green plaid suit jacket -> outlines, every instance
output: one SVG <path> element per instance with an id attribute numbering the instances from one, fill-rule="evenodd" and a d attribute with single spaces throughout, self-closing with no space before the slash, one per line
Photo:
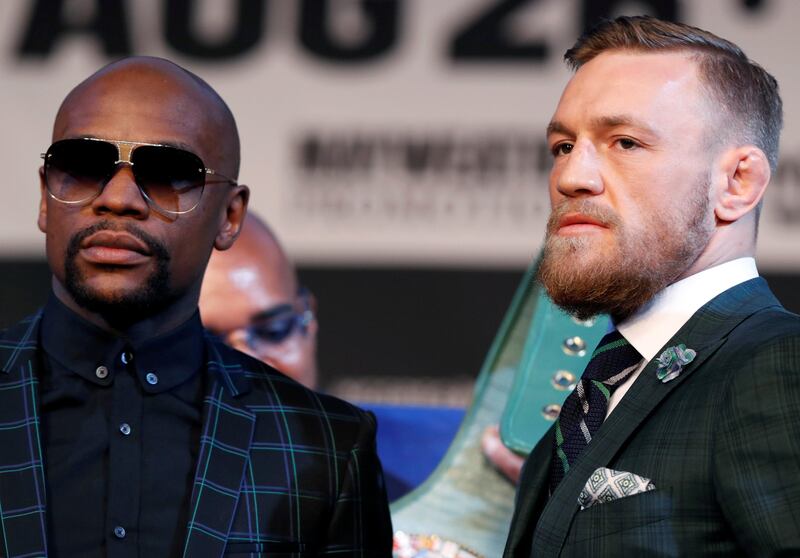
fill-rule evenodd
<path id="1" fill-rule="evenodd" d="M 600 556 L 800 556 L 800 318 L 782 308 L 762 279 L 758 278 L 732 288 L 702 307 L 663 348 L 683 343 L 698 354 L 676 379 L 663 383 L 656 378 L 657 363 L 651 361 L 559 485 L 548 499 L 548 469 L 553 440 L 552 428 L 530 454 L 519 486 L 516 508 L 505 553 L 505 557 Z M 652 479 L 657 489 L 580 510 L 576 499 L 590 475 L 598 466 L 627 471 Z"/>
<path id="2" fill-rule="evenodd" d="M 337 556 L 391 556 L 391 524 L 380 465 L 375 452 L 375 423 L 372 416 L 342 401 L 310 391 L 258 361 L 233 350 L 208 335 L 205 340 L 207 361 L 203 424 L 183 557 L 235 557 L 337 555 Z M 47 531 L 43 453 L 39 436 L 38 379 L 40 366 L 37 343 L 40 314 L 21 322 L 0 336 L 0 557 L 47 557 Z"/>

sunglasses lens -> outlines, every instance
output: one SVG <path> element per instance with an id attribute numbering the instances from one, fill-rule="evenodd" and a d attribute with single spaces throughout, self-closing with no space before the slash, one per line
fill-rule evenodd
<path id="1" fill-rule="evenodd" d="M 106 179 L 113 173 L 117 156 L 116 146 L 104 142 L 81 139 L 69 139 L 56 142 L 47 151 L 44 165 L 46 185 L 49 191 L 56 199 L 67 202 L 78 202 L 95 197 L 101 190 Z"/>
<path id="2" fill-rule="evenodd" d="M 145 146 L 137 146 L 131 156 L 134 174 L 139 185 L 152 202 L 162 209 L 174 213 L 189 211 L 197 205 L 201 197 L 205 179 L 205 169 L 202 160 L 191 152 L 176 148 L 164 146 Z"/>

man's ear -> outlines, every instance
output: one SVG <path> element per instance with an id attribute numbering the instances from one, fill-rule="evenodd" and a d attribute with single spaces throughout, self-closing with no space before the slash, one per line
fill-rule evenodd
<path id="1" fill-rule="evenodd" d="M 724 153 L 721 160 L 725 178 L 715 193 L 714 208 L 717 219 L 724 222 L 735 222 L 753 210 L 758 204 L 762 198 L 771 176 L 771 172 L 768 158 L 760 148 L 752 145 L 747 145 L 732 149 Z"/>
<path id="2" fill-rule="evenodd" d="M 43 167 L 39 167 L 40 189 L 40 202 L 37 223 L 41 232 L 46 233 L 47 225 L 47 199 L 48 197 Z"/>
<path id="3" fill-rule="evenodd" d="M 216 237 L 214 247 L 218 250 L 226 250 L 231 247 L 238 236 L 244 221 L 246 215 L 249 198 L 249 188 L 245 185 L 237 185 L 232 187 L 226 198 L 226 209 L 222 223 Z"/>

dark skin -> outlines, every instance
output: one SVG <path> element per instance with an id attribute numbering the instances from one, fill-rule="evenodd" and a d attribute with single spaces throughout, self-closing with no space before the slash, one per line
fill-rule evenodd
<path id="1" fill-rule="evenodd" d="M 84 205 L 68 206 L 49 197 L 40 169 L 41 197 L 38 226 L 46 235 L 47 259 L 53 274 L 52 288 L 59 300 L 82 317 L 104 329 L 139 338 L 148 338 L 167 332 L 190 318 L 196 310 L 203 274 L 212 249 L 225 250 L 233 244 L 245 217 L 249 191 L 246 186 L 225 183 L 207 184 L 199 204 L 192 212 L 175 216 L 165 216 L 150 207 L 135 184 L 130 167 L 121 165 L 98 197 Z M 174 64 L 156 58 L 129 58 L 105 67 L 75 88 L 61 106 L 54 125 L 53 140 L 86 137 L 173 145 L 196 153 L 208 167 L 226 176 L 236 177 L 238 173 L 239 145 L 235 124 L 225 105 L 208 87 Z M 164 247 L 169 255 L 167 286 L 159 292 L 165 300 L 145 315 L 119 311 L 112 302 L 135 294 L 156 271 L 156 256 L 134 232 L 139 231 Z M 103 312 L 82 306 L 66 286 L 66 253 L 71 238 L 100 222 L 109 229 L 92 234 L 82 242 L 73 260 L 83 288 L 92 298 L 111 302 Z"/>

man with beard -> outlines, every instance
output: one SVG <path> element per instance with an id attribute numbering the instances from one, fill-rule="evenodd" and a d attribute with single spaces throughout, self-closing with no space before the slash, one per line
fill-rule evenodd
<path id="1" fill-rule="evenodd" d="M 800 554 L 800 319 L 784 310 L 758 276 L 753 259 L 761 199 L 777 161 L 782 108 L 776 81 L 733 44 L 701 29 L 637 16 L 606 22 L 581 37 L 564 58 L 576 71 L 566 87 L 546 132 L 554 158 L 550 180 L 552 210 L 539 277 L 553 301 L 579 318 L 608 312 L 616 327 L 599 344 L 574 391 L 568 396 L 554 425 L 532 451 L 523 471 L 505 556 L 768 556 Z"/>
<path id="2" fill-rule="evenodd" d="M 0 553 L 4 556 L 227 556 L 340 554 L 390 556 L 391 528 L 381 473 L 374 449 L 375 424 L 370 416 L 339 400 L 314 393 L 266 365 L 229 348 L 202 330 L 197 305 L 202 276 L 212 247 L 223 251 L 233 244 L 246 213 L 248 188 L 238 184 L 239 142 L 234 118 L 221 98 L 201 79 L 166 60 L 133 57 L 106 66 L 73 89 L 60 107 L 41 171 L 40 228 L 46 235 L 47 258 L 53 275 L 51 297 L 42 312 L 5 332 L 0 340 Z"/>
<path id="3" fill-rule="evenodd" d="M 212 252 L 204 277 L 199 302 L 199 306 L 204 327 L 224 340 L 231 346 L 266 363 L 313 390 L 317 385 L 317 340 L 318 324 L 315 311 L 316 301 L 307 289 L 299 287 L 296 271 L 272 230 L 250 211 L 234 246 L 229 250 Z"/>

